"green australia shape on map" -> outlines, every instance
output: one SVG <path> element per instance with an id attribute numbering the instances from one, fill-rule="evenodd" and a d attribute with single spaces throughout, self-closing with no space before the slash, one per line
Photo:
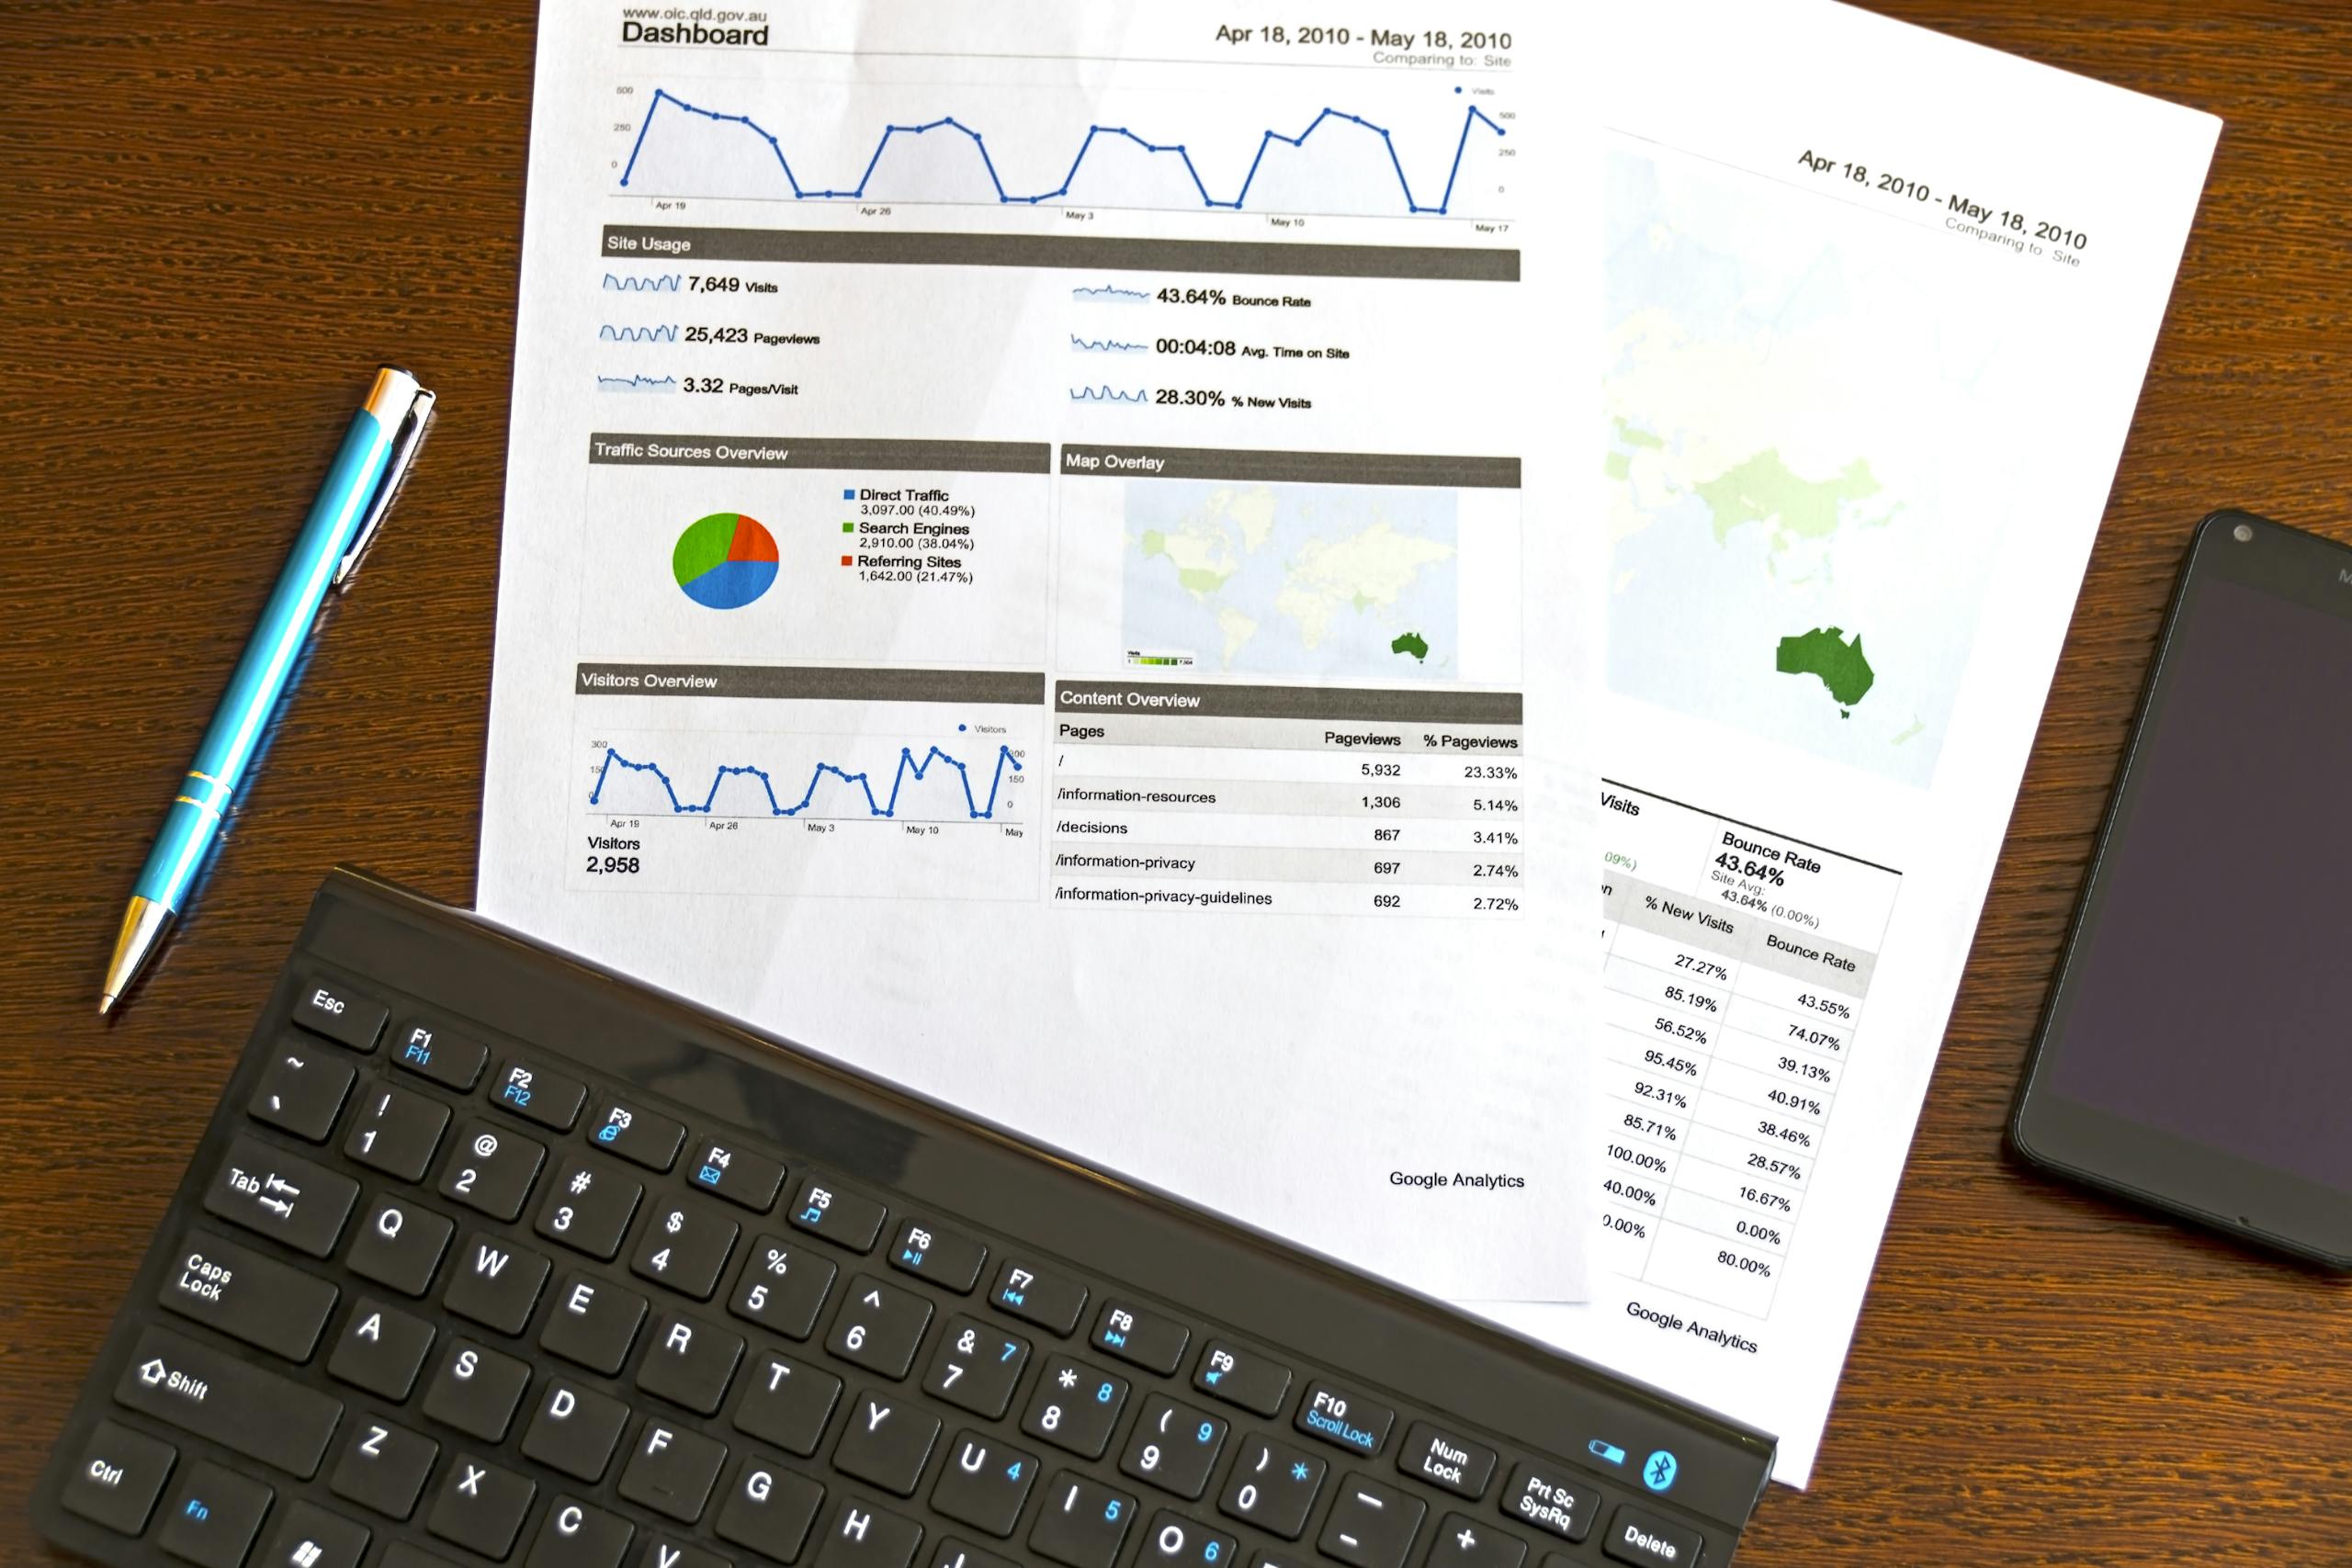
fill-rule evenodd
<path id="1" fill-rule="evenodd" d="M 1390 646 L 1392 653 L 1402 655 L 1409 654 L 1418 662 L 1425 661 L 1429 652 L 1429 645 L 1421 636 L 1413 631 L 1408 631 L 1394 638 Z"/>
<path id="2" fill-rule="evenodd" d="M 1841 717 L 1849 717 L 1852 705 L 1859 703 L 1873 685 L 1876 677 L 1863 652 L 1860 634 L 1855 634 L 1850 642 L 1844 639 L 1840 627 L 1831 626 L 1781 638 L 1777 648 L 1776 669 L 1780 673 L 1818 676 L 1841 708 Z"/>

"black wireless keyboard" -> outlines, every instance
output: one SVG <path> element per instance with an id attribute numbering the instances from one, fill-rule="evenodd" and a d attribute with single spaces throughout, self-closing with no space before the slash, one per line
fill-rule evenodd
<path id="1" fill-rule="evenodd" d="M 1559 1568 L 1586 1563 L 1711 1568 L 1729 1562 L 1774 1454 L 1769 1438 L 1398 1290 L 376 881 L 339 871 L 324 886 L 55 1448 L 31 1506 L 51 1541 L 106 1564 L 382 1568 L 705 1568 L 812 1562 L 818 1568 Z"/>

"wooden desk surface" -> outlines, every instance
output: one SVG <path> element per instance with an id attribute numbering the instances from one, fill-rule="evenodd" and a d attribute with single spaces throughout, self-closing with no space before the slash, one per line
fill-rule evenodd
<path id="1" fill-rule="evenodd" d="M 245 1030 L 323 869 L 345 858 L 456 902 L 470 899 L 490 658 L 533 36 L 527 4 L 51 4 L 0 11 L 0 679 L 6 682 L 0 845 L 0 1561 L 46 1562 L 18 1507 Z M 1985 43 L 2222 114 L 2229 122 L 2111 501 L 1811 1491 L 1768 1496 L 1740 1561 L 1756 1564 L 2312 1563 L 2352 1562 L 2352 1310 L 2346 1289 L 2026 1177 L 2003 1160 L 2000 1126 L 2188 525 L 2225 502 L 2352 536 L 2352 25 L 2344 7 L 2282 0 L 1905 2 L 1885 8 Z M 92 998 L 117 917 L 153 830 L 371 365 L 413 364 L 442 394 L 443 417 L 415 484 L 322 647 L 194 924 L 115 1026 L 100 1027 Z"/>

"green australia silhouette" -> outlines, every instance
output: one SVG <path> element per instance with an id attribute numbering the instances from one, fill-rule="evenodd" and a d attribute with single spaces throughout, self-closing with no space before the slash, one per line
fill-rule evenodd
<path id="1" fill-rule="evenodd" d="M 1876 675 L 1863 654 L 1861 636 L 1858 633 L 1848 642 L 1838 627 L 1831 626 L 1781 638 L 1777 648 L 1776 669 L 1780 673 L 1817 676 L 1841 708 L 1841 717 L 1850 717 L 1850 710 L 1872 687 Z"/>
<path id="2" fill-rule="evenodd" d="M 1391 644 L 1391 652 L 1401 655 L 1410 654 L 1418 662 L 1425 661 L 1429 652 L 1429 646 L 1424 638 L 1416 632 L 1408 631 L 1394 638 Z"/>

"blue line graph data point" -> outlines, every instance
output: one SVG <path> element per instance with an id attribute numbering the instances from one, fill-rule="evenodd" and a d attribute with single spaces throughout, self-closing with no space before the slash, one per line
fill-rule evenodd
<path id="1" fill-rule="evenodd" d="M 794 174 L 780 136 L 745 113 L 722 111 L 691 103 L 658 86 L 649 100 L 618 185 L 628 189 L 654 127 L 664 105 L 716 124 L 739 125 L 752 131 L 775 161 L 791 200 L 888 200 L 889 190 L 871 190 L 895 140 L 920 146 L 933 130 L 958 131 L 977 157 L 988 197 L 999 205 L 1038 205 L 1068 198 L 1089 158 L 1102 143 L 1125 142 L 1152 159 L 1174 158 L 1204 209 L 1244 211 L 1272 146 L 1302 151 L 1326 122 L 1340 122 L 1376 135 L 1386 152 L 1405 216 L 1447 215 L 1473 130 L 1505 135 L 1502 126 L 1474 104 L 1465 106 L 1443 194 L 1435 203 L 1424 201 L 1414 190 L 1391 129 L 1356 113 L 1326 105 L 1295 134 L 1264 128 L 1246 175 L 1229 197 L 1213 194 L 1194 163 L 1190 141 L 1158 142 L 1127 125 L 1088 124 L 1059 181 L 1026 192 L 1008 187 L 982 130 L 949 114 L 913 125 L 885 121 L 854 186 L 805 188 Z"/>
<path id="2" fill-rule="evenodd" d="M 715 769 L 710 786 L 699 803 L 680 795 L 672 777 L 655 761 L 633 760 L 606 746 L 588 803 L 592 808 L 601 807 L 615 768 L 650 777 L 660 784 L 672 816 L 708 816 L 715 813 L 721 787 L 731 778 L 757 779 L 770 817 L 795 818 L 808 812 L 817 799 L 819 788 L 828 775 L 859 790 L 868 818 L 886 820 L 895 818 L 901 792 L 910 784 L 923 782 L 934 763 L 944 763 L 956 773 L 970 820 L 993 820 L 1008 774 L 1025 771 L 1009 746 L 1000 745 L 993 759 L 994 766 L 985 802 L 975 793 L 968 766 L 933 744 L 917 760 L 910 747 L 902 747 L 887 798 L 877 797 L 867 772 L 849 772 L 831 762 L 816 762 L 800 799 L 789 807 L 780 801 L 769 772 L 751 764 L 720 764 Z"/>

